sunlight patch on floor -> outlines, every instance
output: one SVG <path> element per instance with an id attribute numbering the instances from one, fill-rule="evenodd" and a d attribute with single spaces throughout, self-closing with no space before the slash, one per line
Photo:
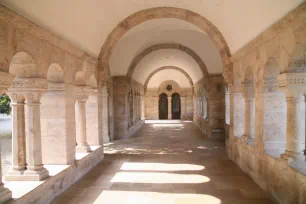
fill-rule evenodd
<path id="1" fill-rule="evenodd" d="M 183 122 L 180 120 L 145 120 L 145 124 L 178 124 Z"/>
<path id="2" fill-rule="evenodd" d="M 139 171 L 199 171 L 205 169 L 205 167 L 200 165 L 186 164 L 176 164 L 156 163 L 145 163 L 129 162 L 125 162 L 121 167 L 120 169 L 123 170 L 127 170 L 132 171 L 130 170 Z"/>
<path id="3" fill-rule="evenodd" d="M 183 127 L 183 124 L 153 124 L 153 127 Z"/>
<path id="4" fill-rule="evenodd" d="M 221 204 L 221 200 L 213 196 L 204 194 L 184 194 L 166 193 L 150 192 L 128 191 L 113 191 L 105 190 L 94 200 L 94 204 L 102 203 L 120 204 L 124 203 L 125 204 L 157 204 L 155 203 L 162 204 L 217 204 Z"/>
<path id="5" fill-rule="evenodd" d="M 184 174 L 164 173 L 158 173 L 138 172 L 119 172 L 115 174 L 116 175 L 112 178 L 111 182 L 126 183 L 157 183 L 164 184 L 169 183 L 173 184 L 184 183 L 188 184 L 189 183 L 205 183 L 211 181 L 208 177 L 200 175 L 194 174 Z"/>

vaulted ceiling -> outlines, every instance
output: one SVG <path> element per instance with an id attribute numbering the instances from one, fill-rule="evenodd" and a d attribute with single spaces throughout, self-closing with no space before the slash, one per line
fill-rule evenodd
<path id="1" fill-rule="evenodd" d="M 46 1 L 36 0 L 0 0 L 1 3 L 35 23 L 59 36 L 92 55 L 97 57 L 107 37 L 120 22 L 137 11 L 157 7 L 173 7 L 187 9 L 205 17 L 221 32 L 232 54 L 242 47 L 305 0 L 258 0 L 254 1 L 236 0 L 216 0 L 212 1 L 206 0 L 154 0 L 150 1 L 132 0 L 53 0 Z M 169 18 L 165 19 L 150 20 L 140 24 L 131 29 L 119 40 L 112 53 L 110 60 L 110 68 L 112 76 L 126 75 L 135 57 L 149 47 L 155 45 L 169 43 L 178 44 L 188 47 L 204 62 L 207 70 L 210 74 L 222 73 L 223 66 L 219 52 L 214 43 L 202 30 L 187 22 L 176 19 Z M 186 71 L 195 83 L 202 77 L 199 66 L 192 57 L 179 50 L 157 50 L 148 54 L 141 59 L 132 74 L 133 78 L 143 84 L 152 71 L 164 66 L 176 66 Z M 165 70 L 151 79 L 150 86 L 154 87 L 163 80 L 167 80 L 170 76 L 178 79 L 183 76 L 175 70 Z M 181 78 L 181 85 L 187 86 L 186 79 Z"/>

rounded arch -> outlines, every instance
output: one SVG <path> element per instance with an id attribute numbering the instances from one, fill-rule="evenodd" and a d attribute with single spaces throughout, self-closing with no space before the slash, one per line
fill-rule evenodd
<path id="1" fill-rule="evenodd" d="M 173 18 L 185 21 L 190 23 L 198 27 L 203 31 L 209 36 L 216 46 L 220 54 L 223 63 L 224 69 L 224 73 L 227 73 L 227 70 L 232 66 L 229 66 L 231 63 L 229 59 L 231 55 L 229 48 L 223 36 L 219 30 L 208 20 L 204 17 L 196 13 L 186 9 L 170 7 L 157 7 L 139 11 L 129 16 L 119 23 L 108 36 L 106 40 L 101 49 L 99 56 L 99 67 L 105 72 L 109 75 L 109 60 L 113 50 L 116 45 L 121 38 L 126 33 L 132 28 L 148 20 L 167 18 Z M 105 74 L 101 74 L 102 77 Z"/>
<path id="2" fill-rule="evenodd" d="M 32 78 L 37 76 L 37 73 L 36 64 L 33 59 L 28 53 L 24 52 L 19 52 L 15 54 L 12 59 L 9 66 L 9 73 L 10 73 L 16 76 L 16 78 Z"/>
<path id="3" fill-rule="evenodd" d="M 75 84 L 78 86 L 82 86 L 86 85 L 85 80 L 85 73 L 81 71 L 78 71 L 75 76 Z"/>
<path id="4" fill-rule="evenodd" d="M 190 83 L 190 84 L 192 88 L 194 84 L 191 78 L 187 72 L 186 72 L 182 69 L 178 67 L 169 66 L 165 66 L 160 68 L 159 68 L 152 72 L 148 77 L 145 82 L 144 87 L 146 91 L 146 89 L 148 84 L 151 78 L 157 73 L 164 70 L 175 70 L 180 72 L 185 75 Z"/>
<path id="5" fill-rule="evenodd" d="M 97 81 L 95 76 L 93 75 L 92 74 L 89 80 L 88 85 L 93 88 L 97 88 Z"/>
<path id="6" fill-rule="evenodd" d="M 50 64 L 50 65 L 48 69 L 47 75 L 47 79 L 50 83 L 51 82 L 59 83 L 64 81 L 64 75 L 63 71 L 61 67 L 58 63 L 54 63 Z"/>
<path id="7" fill-rule="evenodd" d="M 204 62 L 203 61 L 194 51 L 187 47 L 180 44 L 171 43 L 167 43 L 165 44 L 160 44 L 149 47 L 136 56 L 133 60 L 130 66 L 129 66 L 127 75 L 130 79 L 131 78 L 135 69 L 140 61 L 147 55 L 155 51 L 159 50 L 168 49 L 172 49 L 181 51 L 192 57 L 199 66 L 203 74 L 203 77 L 208 77 L 208 73 L 207 68 Z"/>

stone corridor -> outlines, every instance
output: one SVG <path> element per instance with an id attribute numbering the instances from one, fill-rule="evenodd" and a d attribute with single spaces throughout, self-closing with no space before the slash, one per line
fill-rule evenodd
<path id="1" fill-rule="evenodd" d="M 105 144 L 105 159 L 94 168 L 75 184 L 60 196 L 55 199 L 51 204 L 65 204 L 72 203 L 89 204 L 94 203 L 125 204 L 129 203 L 138 204 L 149 204 L 153 203 L 166 204 L 181 204 L 185 203 L 192 204 L 202 203 L 209 204 L 238 204 L 242 203 L 255 204 L 268 204 L 273 203 L 265 193 L 235 164 L 227 157 L 224 142 L 213 141 L 206 138 L 192 122 L 173 121 L 147 121 L 144 127 L 133 137 L 127 140 L 113 141 L 110 143 Z"/>

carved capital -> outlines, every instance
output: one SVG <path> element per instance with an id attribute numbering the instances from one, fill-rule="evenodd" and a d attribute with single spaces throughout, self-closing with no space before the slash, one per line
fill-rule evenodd
<path id="1" fill-rule="evenodd" d="M 43 91 L 30 91 L 28 92 L 24 92 L 24 96 L 25 98 L 26 104 L 40 104 L 40 100 L 43 93 Z"/>
<path id="2" fill-rule="evenodd" d="M 241 86 L 241 90 L 244 98 L 246 99 L 244 100 L 249 100 L 254 99 L 254 93 L 255 93 L 254 89 L 253 84 L 242 84 Z"/>
<path id="3" fill-rule="evenodd" d="M 287 97 L 297 97 L 301 95 L 306 94 L 306 73 L 282 73 L 284 74 L 280 74 L 277 78 L 278 82 L 279 89 L 280 88 L 285 92 Z"/>
<path id="4" fill-rule="evenodd" d="M 88 99 L 89 95 L 95 92 L 96 89 L 92 89 L 91 87 L 87 86 L 77 86 L 76 85 L 75 90 L 76 102 L 77 100 L 80 104 L 81 102 L 85 103 Z"/>
<path id="5" fill-rule="evenodd" d="M 14 78 L 14 76 L 8 73 L 2 72 L 0 72 L 0 95 L 2 95 L 6 89 L 10 86 Z"/>
<path id="6" fill-rule="evenodd" d="M 9 90 L 18 91 L 22 92 L 23 91 L 27 91 L 25 92 L 32 91 L 43 91 L 47 90 L 48 86 L 48 84 L 47 80 L 39 78 L 17 78 L 12 81 L 12 85 L 10 86 Z"/>

